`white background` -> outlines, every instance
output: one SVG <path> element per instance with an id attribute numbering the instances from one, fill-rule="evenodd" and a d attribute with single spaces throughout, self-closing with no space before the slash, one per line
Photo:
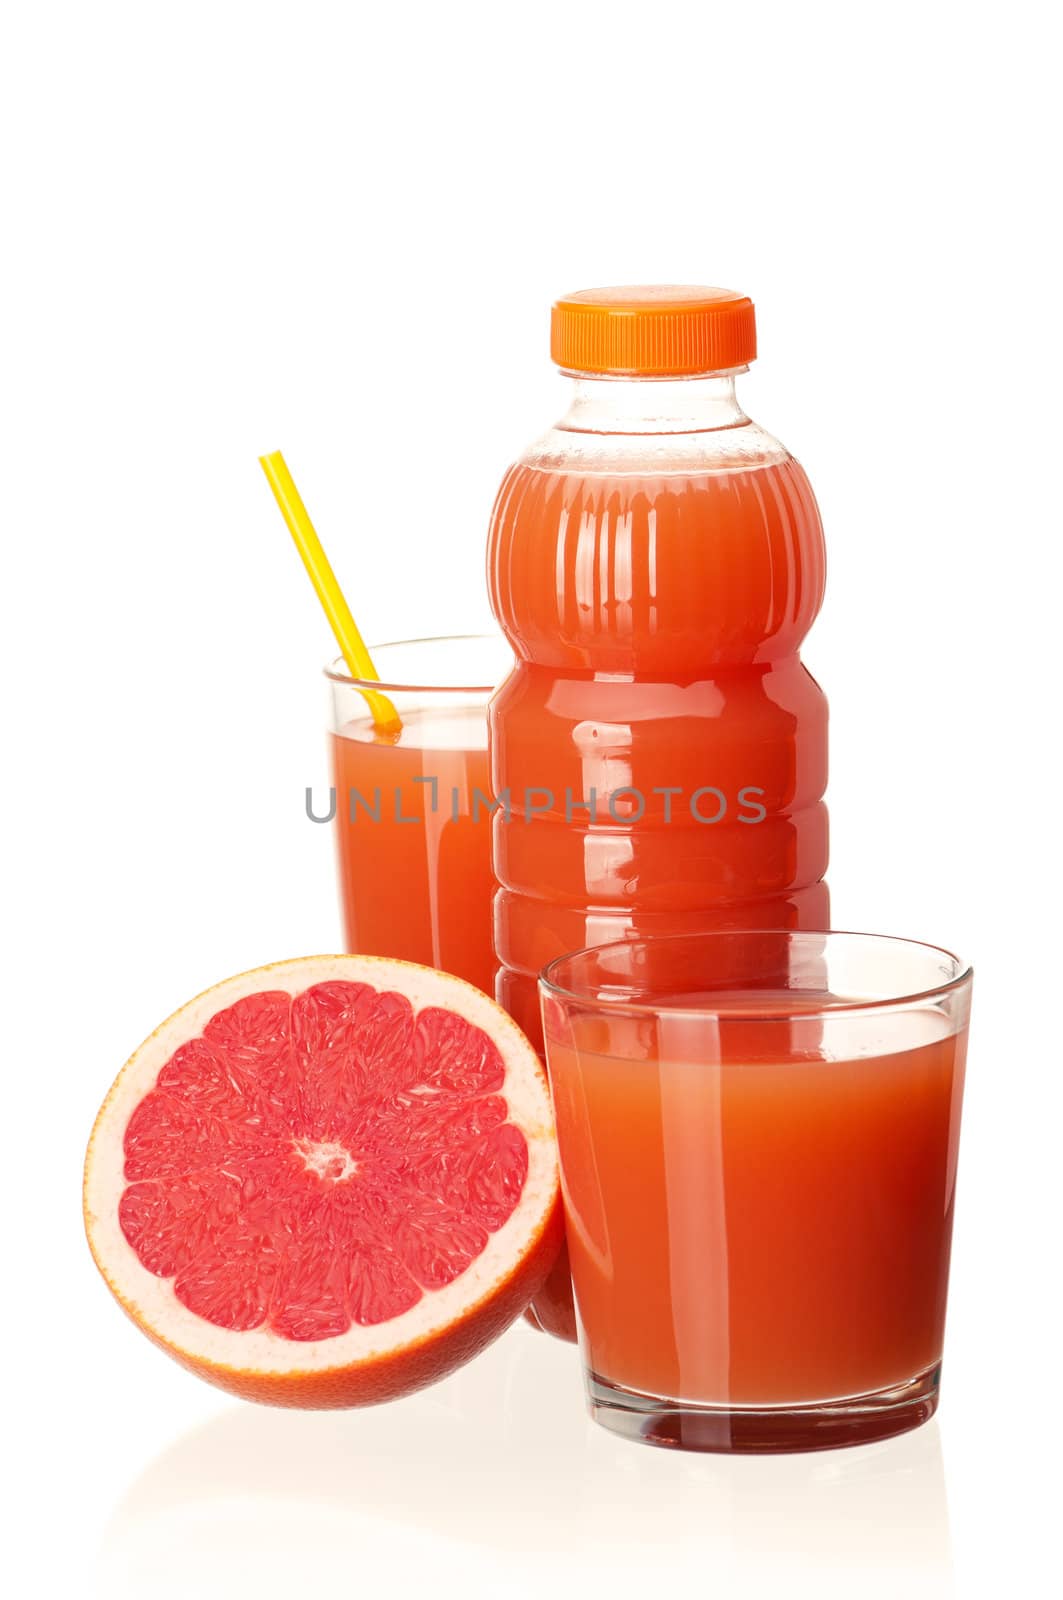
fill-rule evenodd
<path id="1" fill-rule="evenodd" d="M 1050 1591 L 1056 1578 L 1059 1409 L 1059 797 L 1058 102 L 1048 5 L 576 4 L 55 4 L 9 7 L 0 54 L 4 202 L 2 399 L 5 1037 L 4 1452 L 21 1494 L 3 1565 L 24 1562 L 16 1593 L 163 1597 L 450 1590 L 466 1595 L 623 1593 L 968 1595 Z M 484 621 L 483 546 L 493 492 L 506 463 L 563 408 L 546 350 L 549 301 L 575 286 L 666 280 L 724 283 L 756 298 L 762 357 L 740 389 L 746 408 L 799 454 L 819 495 L 829 543 L 829 599 L 805 655 L 831 699 L 835 924 L 931 938 L 973 957 L 977 976 L 943 1406 L 931 1427 L 883 1447 L 769 1461 L 680 1458 L 616 1442 L 583 1420 L 574 1354 L 519 1329 L 453 1382 L 384 1411 L 299 1417 L 239 1405 L 188 1377 L 139 1338 L 98 1282 L 80 1232 L 80 1160 L 95 1108 L 130 1049 L 178 1003 L 231 971 L 339 944 L 329 835 L 303 818 L 303 785 L 324 782 L 322 664 L 331 644 L 255 460 L 283 447 L 369 638 L 455 630 Z"/>

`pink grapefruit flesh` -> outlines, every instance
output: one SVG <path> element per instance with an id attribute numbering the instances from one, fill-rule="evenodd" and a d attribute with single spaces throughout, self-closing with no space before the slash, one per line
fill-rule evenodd
<path id="1" fill-rule="evenodd" d="M 339 1406 L 388 1399 L 446 1375 L 520 1314 L 545 1279 L 560 1249 L 561 1227 L 553 1123 L 545 1077 L 533 1048 L 500 1008 L 467 983 L 432 970 L 375 958 L 341 955 L 284 962 L 233 978 L 183 1007 L 140 1047 L 120 1074 L 97 1119 L 86 1159 L 85 1216 L 92 1253 L 114 1294 L 143 1331 L 185 1365 L 235 1393 L 284 1405 Z"/>

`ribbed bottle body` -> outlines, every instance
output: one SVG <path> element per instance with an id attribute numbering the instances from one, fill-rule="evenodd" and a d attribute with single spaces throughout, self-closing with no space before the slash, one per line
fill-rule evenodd
<path id="1" fill-rule="evenodd" d="M 536 974 L 554 956 L 612 938 L 728 927 L 825 927 L 827 711 L 824 695 L 800 661 L 799 648 L 822 602 L 824 544 L 815 499 L 800 465 L 742 417 L 743 427 L 669 440 L 591 440 L 559 430 L 508 472 L 497 497 L 490 538 L 488 579 L 493 609 L 516 654 L 516 667 L 491 704 L 492 780 L 501 802 L 494 818 L 495 912 L 498 997 L 533 1038 L 539 1038 Z"/>

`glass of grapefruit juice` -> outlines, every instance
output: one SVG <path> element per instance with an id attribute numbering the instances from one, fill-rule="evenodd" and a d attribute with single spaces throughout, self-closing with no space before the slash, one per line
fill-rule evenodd
<path id="1" fill-rule="evenodd" d="M 493 989 L 491 822 L 486 706 L 511 659 L 502 639 L 488 634 L 397 642 L 372 648 L 379 681 L 353 678 L 341 660 L 325 669 L 331 692 L 330 750 L 339 881 L 347 951 L 408 960 L 447 971 L 490 993 Z M 401 719 L 401 732 L 382 731 L 374 721 L 364 692 L 384 691 Z"/>
<path id="2" fill-rule="evenodd" d="M 888 1437 L 924 1422 L 937 1407 L 971 985 L 971 970 L 945 950 L 904 940 L 849 933 L 732 931 L 616 942 L 560 958 L 541 979 L 543 1022 L 560 1149 L 568 1242 L 590 1407 L 595 1420 L 625 1437 L 682 1448 L 739 1451 L 816 1449 Z"/>

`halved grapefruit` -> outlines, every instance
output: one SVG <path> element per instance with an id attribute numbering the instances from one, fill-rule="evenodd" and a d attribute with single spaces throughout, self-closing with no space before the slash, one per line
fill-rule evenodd
<path id="1" fill-rule="evenodd" d="M 499 1006 L 461 979 L 401 962 L 358 955 L 289 960 L 234 977 L 190 1001 L 157 1029 L 122 1069 L 97 1118 L 86 1156 L 84 1201 L 87 1235 L 97 1265 L 121 1305 L 145 1333 L 187 1368 L 242 1397 L 290 1406 L 338 1407 L 388 1400 L 440 1378 L 477 1352 L 524 1310 L 557 1259 L 562 1233 L 554 1127 L 546 1079 L 535 1050 Z"/>

